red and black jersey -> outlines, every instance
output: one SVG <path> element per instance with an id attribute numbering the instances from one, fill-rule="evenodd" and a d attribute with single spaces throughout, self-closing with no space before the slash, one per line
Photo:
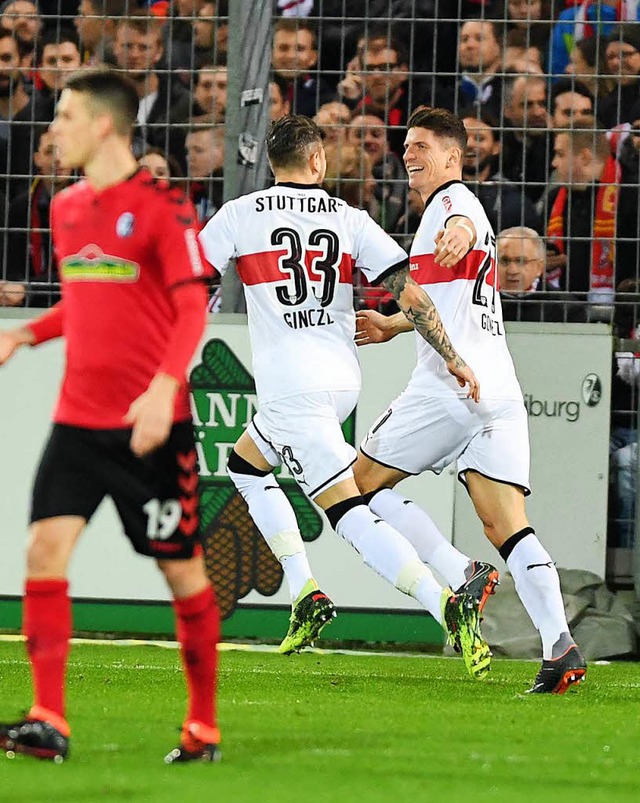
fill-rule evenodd
<path id="1" fill-rule="evenodd" d="M 180 284 L 206 279 L 211 271 L 201 253 L 197 237 L 198 225 L 193 205 L 182 193 L 160 186 L 146 170 L 140 170 L 124 181 L 98 191 L 85 179 L 54 196 L 51 211 L 51 228 L 62 287 L 62 331 L 66 340 L 66 370 L 54 420 L 59 423 L 91 428 L 119 428 L 127 425 L 122 421 L 132 401 L 144 392 L 163 363 L 176 315 L 171 291 Z M 188 390 L 185 382 L 176 397 L 175 420 L 184 420 L 190 416 Z"/>

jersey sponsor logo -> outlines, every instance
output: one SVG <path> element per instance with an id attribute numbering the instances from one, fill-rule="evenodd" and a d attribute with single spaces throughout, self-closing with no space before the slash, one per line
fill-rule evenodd
<path id="1" fill-rule="evenodd" d="M 226 464 L 234 444 L 250 423 L 257 409 L 257 399 L 253 377 L 226 343 L 218 339 L 212 339 L 204 346 L 200 363 L 191 371 L 192 405 L 200 478 L 200 523 L 207 571 L 216 589 L 221 612 L 224 619 L 232 614 L 239 601 L 254 589 L 264 596 L 272 596 L 281 587 L 283 576 L 281 565 L 273 555 L 251 519 L 246 506 L 227 474 Z M 323 521 L 292 475 L 295 463 L 274 469 L 279 484 L 293 506 L 304 541 L 315 541 L 323 531 Z M 346 438 L 352 445 L 355 441 L 355 418 L 353 414 L 343 426 Z"/>
<path id="2" fill-rule="evenodd" d="M 116 233 L 118 237 L 123 238 L 130 237 L 133 233 L 135 220 L 134 215 L 130 212 L 124 212 L 119 217 L 116 223 Z"/>
<path id="3" fill-rule="evenodd" d="M 139 264 L 135 262 L 104 253 L 99 246 L 92 244 L 85 247 L 77 254 L 69 256 L 63 259 L 60 265 L 60 273 L 65 281 L 79 281 L 134 282 L 139 278 L 140 268 Z"/>
<path id="4" fill-rule="evenodd" d="M 449 195 L 444 195 L 442 198 L 442 202 L 444 207 L 447 212 L 450 212 L 452 208 L 452 203 L 451 199 Z"/>
<path id="5" fill-rule="evenodd" d="M 186 229 L 184 232 L 185 241 L 187 248 L 193 273 L 196 276 L 202 276 L 204 273 L 204 267 L 201 259 L 197 241 L 197 236 L 194 229 Z"/>

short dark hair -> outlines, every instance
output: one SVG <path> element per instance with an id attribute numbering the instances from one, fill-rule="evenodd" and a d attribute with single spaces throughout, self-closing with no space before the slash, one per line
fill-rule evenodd
<path id="1" fill-rule="evenodd" d="M 552 86 L 550 100 L 552 109 L 554 108 L 557 97 L 568 92 L 573 92 L 589 99 L 593 107 L 594 101 L 594 97 L 592 93 L 584 83 L 571 77 L 558 79 Z"/>
<path id="2" fill-rule="evenodd" d="M 470 119 L 477 120 L 490 128 L 494 142 L 501 146 L 501 131 L 497 117 L 485 106 L 482 105 L 478 106 L 469 106 L 463 109 L 458 109 L 458 115 L 461 120 Z"/>
<path id="3" fill-rule="evenodd" d="M 381 23 L 372 23 L 364 28 L 361 36 L 365 38 L 364 53 L 368 50 L 375 50 L 372 45 L 378 42 L 384 42 L 384 49 L 393 50 L 396 54 L 399 65 L 408 65 L 409 61 L 409 56 L 408 51 L 393 26 L 388 25 Z"/>
<path id="4" fill-rule="evenodd" d="M 467 145 L 467 134 L 462 119 L 447 109 L 420 106 L 411 113 L 407 123 L 407 130 L 416 127 L 430 130 L 439 138 L 453 139 L 458 146 L 465 152 Z"/>
<path id="5" fill-rule="evenodd" d="M 306 166 L 308 158 L 315 147 L 322 145 L 322 135 L 320 129 L 312 119 L 303 115 L 292 114 L 284 116 L 272 124 L 266 138 L 268 159 L 273 167 L 290 168 L 302 168 Z"/>
<path id="6" fill-rule="evenodd" d="M 90 104 L 98 112 L 108 111 L 112 116 L 116 130 L 120 135 L 129 135 L 135 127 L 139 104 L 138 94 L 135 85 L 128 77 L 110 68 L 104 67 L 78 70 L 70 75 L 66 82 L 65 89 L 87 95 Z"/>
<path id="7" fill-rule="evenodd" d="M 82 54 L 79 37 L 75 29 L 69 25 L 60 25 L 56 27 L 46 29 L 38 38 L 36 45 L 36 65 L 41 67 L 43 56 L 45 46 L 64 44 L 63 43 L 70 42 L 75 46 L 80 57 Z"/>

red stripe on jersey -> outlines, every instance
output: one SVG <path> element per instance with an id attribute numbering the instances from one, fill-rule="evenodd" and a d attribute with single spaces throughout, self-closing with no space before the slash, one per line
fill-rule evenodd
<path id="1" fill-rule="evenodd" d="M 410 256 L 410 277 L 419 284 L 428 284 L 448 282 L 460 279 L 475 280 L 481 266 L 489 254 L 480 250 L 473 250 L 452 268 L 447 268 L 435 263 L 433 253 Z M 491 274 L 495 271 L 491 270 L 486 278 L 489 284 L 492 284 Z"/>
<path id="2" fill-rule="evenodd" d="M 243 283 L 248 286 L 259 284 L 280 282 L 291 277 L 291 270 L 286 268 L 280 271 L 281 258 L 286 257 L 289 252 L 285 249 L 270 251 L 243 255 L 237 259 L 237 271 Z M 323 277 L 322 271 L 313 268 L 313 263 L 323 257 L 323 252 L 319 250 L 306 250 L 305 255 L 305 265 L 308 278 L 313 281 L 320 281 Z M 339 266 L 339 283 L 352 284 L 353 270 L 353 260 L 351 254 L 342 254 Z"/>

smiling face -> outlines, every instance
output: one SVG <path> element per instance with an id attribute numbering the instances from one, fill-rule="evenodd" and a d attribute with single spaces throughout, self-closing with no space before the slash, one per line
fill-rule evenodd
<path id="1" fill-rule="evenodd" d="M 413 127 L 408 130 L 404 143 L 405 147 L 403 159 L 409 178 L 409 187 L 418 191 L 424 200 L 438 187 L 450 179 L 460 178 L 461 158 L 461 148 L 451 138 L 437 137 L 432 130 L 417 127 Z"/>
<path id="2" fill-rule="evenodd" d="M 493 165 L 495 158 L 500 153 L 500 146 L 496 139 L 492 127 L 477 118 L 470 117 L 463 120 L 467 134 L 467 147 L 464 155 L 463 168 L 464 177 L 473 180 L 481 177 L 484 172 Z"/>

